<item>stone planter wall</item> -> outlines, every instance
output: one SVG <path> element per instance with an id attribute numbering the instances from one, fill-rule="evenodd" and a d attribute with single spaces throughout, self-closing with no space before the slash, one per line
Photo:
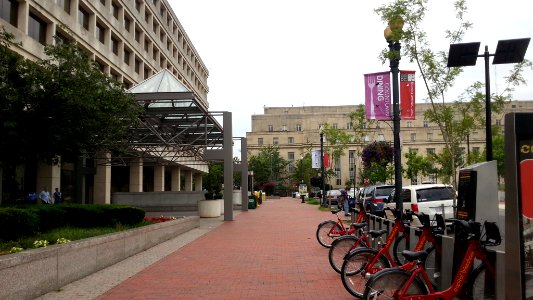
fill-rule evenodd
<path id="1" fill-rule="evenodd" d="M 64 244 L 29 250 L 19 253 L 0 256 L 0 299 L 32 299 L 66 285 L 71 282 L 75 281 L 156 245 L 200 226 L 200 220 L 198 216 L 191 216 L 117 233 L 72 242 Z"/>

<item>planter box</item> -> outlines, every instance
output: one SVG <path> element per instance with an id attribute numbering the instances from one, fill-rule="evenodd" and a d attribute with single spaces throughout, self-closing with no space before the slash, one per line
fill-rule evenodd
<path id="1" fill-rule="evenodd" d="M 54 245 L 48 247 L 29 250 L 19 253 L 0 256 L 0 299 L 32 299 L 59 288 L 118 262 L 167 240 L 200 226 L 200 220 L 198 216 L 190 216 L 126 231 L 72 242 L 66 244 Z"/>
<path id="2" fill-rule="evenodd" d="M 219 199 L 214 199 L 216 200 L 204 200 L 198 201 L 198 213 L 201 218 L 210 218 L 219 217 L 222 213 L 223 215 L 223 200 Z M 222 207 L 221 209 L 221 205 L 222 203 Z"/>

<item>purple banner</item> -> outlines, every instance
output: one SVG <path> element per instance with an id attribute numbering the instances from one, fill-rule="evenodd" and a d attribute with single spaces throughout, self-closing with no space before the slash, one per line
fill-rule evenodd
<path id="1" fill-rule="evenodd" d="M 391 87 L 390 72 L 373 73 L 364 75 L 365 83 L 365 109 L 366 119 L 383 120 L 392 120 L 391 105 Z"/>

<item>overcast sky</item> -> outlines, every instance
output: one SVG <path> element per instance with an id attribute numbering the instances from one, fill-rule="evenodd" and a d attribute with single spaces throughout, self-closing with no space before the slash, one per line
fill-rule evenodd
<path id="1" fill-rule="evenodd" d="M 383 0 L 361 1 L 347 0 L 318 1 L 314 0 L 168 0 L 180 22 L 209 71 L 208 83 L 209 89 L 208 99 L 211 111 L 231 111 L 233 116 L 233 135 L 241 137 L 251 130 L 251 114 L 263 114 L 263 107 L 335 105 L 349 105 L 362 104 L 364 100 L 363 74 L 390 70 L 387 64 L 382 64 L 378 58 L 379 54 L 387 45 L 383 36 L 383 29 L 387 26 L 373 10 L 387 1 Z M 532 37 L 533 33 L 533 22 L 528 3 L 524 0 L 489 1 L 483 0 L 467 0 L 468 10 L 467 18 L 475 25 L 466 35 L 462 42 L 481 42 L 480 53 L 484 51 L 485 44 L 491 54 L 495 52 L 498 40 Z M 449 45 L 444 36 L 444 31 L 452 24 L 456 24 L 451 0 L 430 0 L 430 11 L 426 17 L 426 31 L 435 51 L 448 51 Z M 484 59 L 479 57 L 476 66 L 466 68 L 455 88 L 447 97 L 450 102 L 469 85 L 476 81 L 484 82 Z M 490 59 L 491 92 L 501 92 L 504 87 L 504 79 L 513 65 L 493 65 Z M 516 90 L 513 97 L 517 100 L 533 100 L 533 71 L 529 70 L 525 75 L 529 85 Z M 417 102 L 424 102 L 425 92 L 420 79 L 417 85 Z M 401 70 L 417 70 L 416 66 L 404 59 L 400 63 Z M 525 57 L 533 62 L 533 45 L 530 44 Z"/>

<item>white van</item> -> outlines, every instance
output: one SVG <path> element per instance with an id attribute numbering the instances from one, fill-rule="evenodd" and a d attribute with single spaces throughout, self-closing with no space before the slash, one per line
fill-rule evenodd
<path id="1" fill-rule="evenodd" d="M 422 212 L 430 216 L 430 219 L 433 219 L 435 214 L 442 214 L 445 219 L 454 218 L 453 197 L 456 193 L 451 185 L 437 184 L 422 184 L 420 185 L 414 185 L 404 186 L 402 194 L 404 212 L 406 210 L 410 210 L 414 212 Z M 387 207 L 394 207 L 393 192 L 389 197 Z"/>

